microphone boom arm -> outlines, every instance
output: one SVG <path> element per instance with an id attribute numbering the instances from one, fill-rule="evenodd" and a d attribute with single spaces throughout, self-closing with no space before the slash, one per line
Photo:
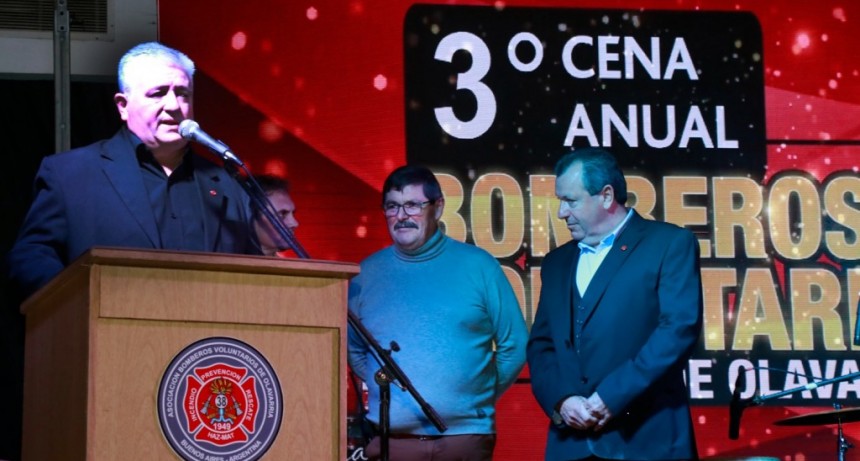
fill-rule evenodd
<path id="1" fill-rule="evenodd" d="M 737 439 L 739 430 L 740 418 L 744 410 L 748 407 L 763 405 L 765 402 L 804 391 L 812 390 L 824 386 L 844 381 L 860 378 L 860 371 L 841 376 L 822 380 L 804 385 L 765 395 L 757 395 L 749 399 L 733 400 L 730 405 L 730 415 L 729 438 L 733 440 Z M 741 382 L 740 378 L 736 383 L 736 388 L 734 392 L 739 396 L 738 383 Z M 741 373 L 747 373 L 746 368 L 741 368 Z M 748 371 L 756 370 L 754 368 Z"/>
<path id="2" fill-rule="evenodd" d="M 288 247 L 280 250 L 288 249 L 292 249 L 299 258 L 305 259 L 309 258 L 309 255 L 299 242 L 292 231 L 287 227 L 283 223 L 278 217 L 274 206 L 259 184 L 245 167 L 243 163 L 241 166 L 242 170 L 245 174 L 245 178 L 240 174 L 234 163 L 225 161 L 223 166 L 245 190 L 253 203 L 254 207 L 260 211 L 270 223 L 287 246 Z"/>
<path id="3" fill-rule="evenodd" d="M 278 217 L 274 206 L 266 195 L 262 188 L 249 172 L 242 166 L 246 174 L 246 178 L 239 178 L 238 173 L 234 173 L 234 176 L 240 184 L 244 188 L 258 210 L 263 214 L 279 235 L 287 247 L 279 250 L 292 249 L 299 258 L 308 259 L 310 256 L 298 241 L 291 229 L 285 226 L 282 221 Z M 225 162 L 225 168 L 232 169 L 227 166 L 229 162 Z M 234 167 L 232 171 L 236 171 Z"/>
<path id="4" fill-rule="evenodd" d="M 853 379 L 860 378 L 860 372 L 854 372 L 842 376 L 826 379 L 778 392 L 762 396 L 758 395 L 748 400 L 749 404 L 748 406 L 760 405 L 767 401 L 807 390 L 812 390 L 827 385 L 849 380 Z"/>

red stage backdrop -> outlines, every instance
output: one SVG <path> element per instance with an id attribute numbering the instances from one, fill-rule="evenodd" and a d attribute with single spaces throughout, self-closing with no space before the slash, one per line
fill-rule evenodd
<path id="1" fill-rule="evenodd" d="M 534 317 L 542 256 L 570 238 L 556 214 L 552 166 L 564 148 L 601 145 L 619 155 L 630 185 L 633 204 L 641 214 L 689 227 L 700 239 L 705 295 L 705 330 L 687 371 L 701 457 L 770 456 L 789 461 L 830 459 L 836 456 L 835 426 L 775 426 L 776 419 L 858 404 L 860 381 L 848 380 L 776 398 L 745 412 L 739 441 L 727 439 L 727 405 L 739 370 L 748 369 L 741 396 L 767 395 L 859 371 L 853 341 L 860 280 L 860 180 L 857 176 L 860 150 L 860 43 L 855 32 L 860 6 L 840 0 L 803 1 L 701 0 L 442 2 L 420 4 L 405 0 L 226 1 L 186 0 L 159 3 L 160 41 L 186 51 L 198 64 L 196 119 L 206 131 L 218 136 L 256 171 L 279 174 L 291 180 L 300 223 L 296 234 L 314 258 L 357 261 L 389 243 L 379 193 L 385 175 L 406 161 L 427 164 L 441 177 L 446 195 L 445 227 L 449 235 L 487 249 L 500 260 L 517 292 L 527 324 Z M 531 397 L 527 370 L 500 403 L 496 460 L 542 460 L 547 420 Z M 851 423 L 844 426 L 849 442 L 860 443 L 860 428 Z M 851 449 L 846 459 L 860 459 Z"/>

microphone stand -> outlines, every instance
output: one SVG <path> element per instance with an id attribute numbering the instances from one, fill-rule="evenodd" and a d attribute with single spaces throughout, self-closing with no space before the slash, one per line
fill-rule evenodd
<path id="1" fill-rule="evenodd" d="M 779 398 L 799 392 L 816 389 L 823 386 L 849 380 L 860 378 L 860 372 L 855 372 L 845 375 L 815 382 L 767 395 L 763 396 L 759 395 L 741 402 L 742 408 L 760 405 L 767 401 Z M 838 457 L 838 461 L 845 461 L 845 454 L 848 448 L 853 447 L 844 437 L 841 421 L 838 421 L 837 441 Z M 837 410 L 842 406 L 838 403 L 834 405 Z"/>
<path id="2" fill-rule="evenodd" d="M 447 426 L 441 417 L 430 404 L 426 402 L 396 362 L 391 358 L 391 351 L 384 349 L 366 328 L 352 311 L 348 311 L 348 321 L 353 330 L 372 351 L 375 358 L 382 366 L 373 377 L 380 389 L 380 401 L 379 416 L 381 461 L 388 461 L 388 445 L 390 433 L 389 415 L 390 403 L 390 383 L 397 381 L 402 389 L 407 390 L 421 408 L 425 415 L 440 432 L 446 432 Z M 396 352 L 400 348 L 392 341 L 392 350 Z"/>
<path id="3" fill-rule="evenodd" d="M 390 383 L 394 382 L 409 393 L 419 405 L 426 416 L 440 432 L 446 432 L 447 426 L 441 417 L 429 403 L 425 401 L 399 366 L 391 357 L 391 351 L 384 350 L 355 314 L 347 308 L 348 324 L 360 338 L 373 352 L 374 357 L 381 366 L 375 375 L 375 380 L 380 388 L 380 405 L 379 412 L 381 455 L 381 461 L 389 461 L 389 449 L 390 423 L 389 419 L 390 401 Z M 283 225 L 268 197 L 241 161 L 233 153 L 232 157 L 223 157 L 224 167 L 245 190 L 257 208 L 261 210 L 288 246 L 300 259 L 308 259 L 310 256 L 300 244 L 291 230 Z M 391 347 L 395 351 L 399 350 L 395 342 Z M 246 174 L 243 178 L 237 166 Z"/>

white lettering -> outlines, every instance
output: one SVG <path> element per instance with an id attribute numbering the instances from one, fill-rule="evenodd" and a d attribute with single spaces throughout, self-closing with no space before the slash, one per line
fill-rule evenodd
<path id="1" fill-rule="evenodd" d="M 637 61 L 652 80 L 661 80 L 660 44 L 661 37 L 650 37 L 650 45 L 647 52 L 637 41 L 636 37 L 630 36 L 621 37 L 615 36 L 597 36 L 597 47 L 594 46 L 594 37 L 581 35 L 570 37 L 562 49 L 561 61 L 564 68 L 571 77 L 578 79 L 588 79 L 596 76 L 601 79 L 635 79 L 634 67 Z M 662 77 L 663 80 L 672 80 L 676 73 L 685 73 L 689 80 L 698 80 L 698 74 L 685 41 L 682 37 L 675 37 Z M 595 49 L 597 73 L 593 68 L 584 69 L 577 67 L 573 61 L 573 54 L 578 47 Z M 623 55 L 624 67 L 624 74 L 615 64 L 621 60 Z M 619 43 L 623 44 L 620 52 L 615 48 Z"/>
<path id="2" fill-rule="evenodd" d="M 677 126 L 676 107 L 670 104 L 665 107 L 665 118 L 666 134 L 661 139 L 654 135 L 653 112 L 655 108 L 650 105 L 627 105 L 626 122 L 610 104 L 600 104 L 601 139 L 598 143 L 594 124 L 584 104 L 577 104 L 574 109 L 564 142 L 565 146 L 572 146 L 577 138 L 586 138 L 590 146 L 609 147 L 613 145 L 612 135 L 616 132 L 628 147 L 638 147 L 641 139 L 649 147 L 660 149 L 669 147 L 676 143 L 678 148 L 687 148 L 693 140 L 699 140 L 704 148 L 732 149 L 738 147 L 738 141 L 726 139 L 725 107 L 717 105 L 711 125 L 707 123 L 699 105 L 691 105 L 684 120 L 684 124 L 679 131 Z M 717 143 L 715 146 L 711 130 L 716 132 Z"/>

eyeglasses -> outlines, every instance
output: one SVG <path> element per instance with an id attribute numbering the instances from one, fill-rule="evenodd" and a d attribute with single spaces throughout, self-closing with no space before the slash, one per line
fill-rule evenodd
<path id="1" fill-rule="evenodd" d="M 422 202 L 417 203 L 411 201 L 401 204 L 394 202 L 386 202 L 383 206 L 385 216 L 390 217 L 397 216 L 401 207 L 407 216 L 415 216 L 420 214 L 427 205 L 434 203 L 434 199 Z"/>

